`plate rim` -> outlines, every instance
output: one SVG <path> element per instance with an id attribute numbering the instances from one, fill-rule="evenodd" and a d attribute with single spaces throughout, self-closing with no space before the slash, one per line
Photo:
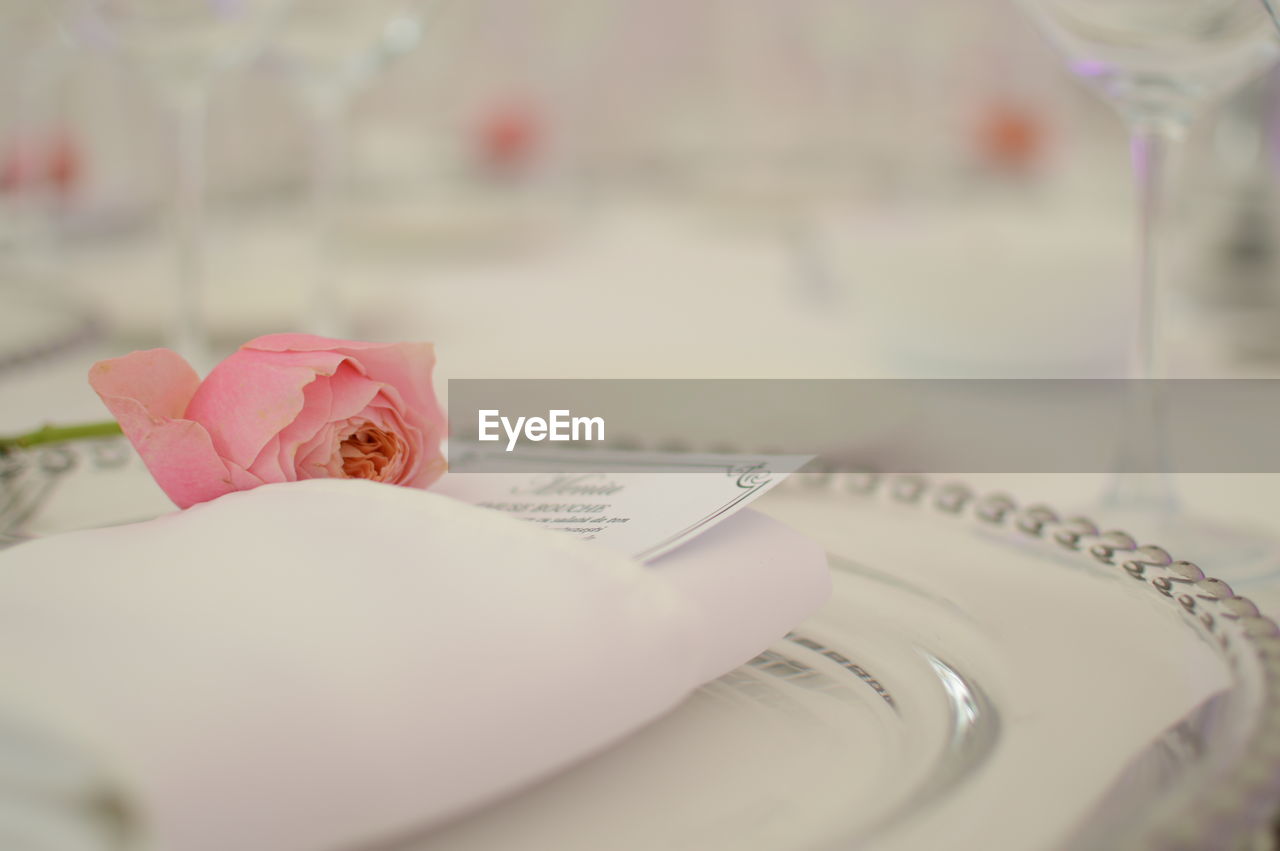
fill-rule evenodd
<path id="1" fill-rule="evenodd" d="M 1280 808 L 1280 625 L 1226 582 L 1206 574 L 1196 563 L 1177 559 L 1160 545 L 1144 543 L 1124 530 L 1099 523 L 1085 514 L 1060 512 L 1043 502 L 1020 502 L 1003 489 L 983 493 L 960 480 L 915 473 L 843 472 L 797 472 L 779 486 L 778 493 L 870 499 L 909 509 L 931 511 L 1045 546 L 1046 550 L 1078 556 L 1084 564 L 1136 580 L 1151 597 L 1181 617 L 1184 626 L 1202 637 L 1226 666 L 1234 688 L 1253 688 L 1260 698 L 1251 716 L 1252 726 L 1240 740 L 1240 758 L 1212 763 L 1210 776 L 1193 790 L 1184 782 L 1162 804 L 1125 827 L 1125 836 L 1116 836 L 1113 846 L 1154 851 L 1231 846 L 1268 830 Z M 1074 837 L 1063 838 L 1069 848 Z"/>

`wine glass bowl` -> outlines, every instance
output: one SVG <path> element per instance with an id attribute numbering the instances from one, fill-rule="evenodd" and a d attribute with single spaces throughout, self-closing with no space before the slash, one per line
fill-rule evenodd
<path id="1" fill-rule="evenodd" d="M 85 0 L 87 15 L 76 20 L 87 37 L 113 45 L 155 87 L 174 122 L 177 169 L 174 184 L 172 218 L 175 236 L 175 284 L 172 321 L 168 333 L 171 344 L 201 372 L 213 365 L 205 318 L 204 202 L 205 198 L 205 132 L 208 93 L 214 77 L 220 72 L 253 58 L 291 0 Z"/>
<path id="2" fill-rule="evenodd" d="M 339 257 L 332 248 L 337 236 L 336 217 L 345 176 L 347 110 L 352 94 L 395 60 L 417 47 L 423 36 L 425 11 L 437 3 L 433 0 L 295 0 L 282 26 L 276 30 L 265 58 L 269 64 L 282 71 L 295 88 L 306 110 L 312 158 L 311 177 L 311 202 L 314 236 L 312 277 L 305 320 L 307 330 L 336 338 L 348 335 L 337 287 Z"/>
<path id="3" fill-rule="evenodd" d="M 356 4 L 348 0 L 297 0 L 284 26 L 277 30 L 270 46 L 270 57 L 284 64 L 288 73 L 304 86 L 317 85 L 354 87 L 376 75 L 383 66 L 416 47 L 422 38 L 425 0 L 364 0 Z"/>
<path id="4" fill-rule="evenodd" d="M 246 62 L 255 55 L 283 9 L 284 0 L 107 0 L 91 0 L 90 7 L 94 24 L 102 37 L 128 58 L 152 81 L 165 88 L 203 84 L 213 74 Z"/>
<path id="5" fill-rule="evenodd" d="M 1022 0 L 1044 32 L 1066 58 L 1070 71 L 1093 86 L 1131 121 L 1173 125 L 1186 124 L 1203 102 L 1230 92 L 1273 62 L 1280 45 L 1266 8 L 1257 0 Z"/>

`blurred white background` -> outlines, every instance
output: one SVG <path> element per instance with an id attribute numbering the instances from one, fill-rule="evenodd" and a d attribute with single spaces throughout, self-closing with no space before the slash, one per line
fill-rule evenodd
<path id="1" fill-rule="evenodd" d="M 434 339 L 445 376 L 1086 376 L 1123 374 L 1132 276 L 1132 196 L 1123 125 L 1061 68 L 1061 60 L 1007 0 L 698 0 L 453 0 L 429 11 L 416 48 L 370 75 L 353 91 L 335 217 L 323 257 L 338 285 L 337 308 L 351 337 Z M 93 313 L 112 352 L 161 343 L 174 299 L 168 205 L 174 142 L 148 79 L 104 42 L 11 15 L 0 41 L 0 293 L 13 302 L 36 290 Z M 1262 80 L 1213 111 L 1183 148 L 1166 253 L 1171 369 L 1175 375 L 1271 374 L 1280 322 L 1275 261 L 1274 80 Z M 309 328 L 308 298 L 317 270 L 308 188 L 312 128 L 282 53 L 293 21 L 257 61 L 214 77 L 209 126 L 209 322 L 216 343 L 227 349 L 258 333 Z M 7 349 L 19 348 L 33 321 L 12 310 Z"/>

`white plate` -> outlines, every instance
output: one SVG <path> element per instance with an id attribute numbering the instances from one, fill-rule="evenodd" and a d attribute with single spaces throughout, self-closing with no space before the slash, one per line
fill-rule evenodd
<path id="1" fill-rule="evenodd" d="M 1224 585 L 1155 548 L 1038 506 L 1020 508 L 1005 496 L 977 499 L 965 489 L 902 476 L 884 480 L 843 476 L 808 479 L 762 502 L 765 509 L 825 542 L 832 555 L 836 589 L 830 605 L 753 663 L 702 689 L 671 715 L 613 749 L 536 787 L 442 828 L 379 846 L 382 851 L 713 849 L 883 848 L 1228 847 L 1263 831 L 1280 797 L 1280 643 L 1275 624 Z M 97 487 L 123 473 L 97 474 Z M 47 516 L 71 516 L 54 504 Z"/>
<path id="2" fill-rule="evenodd" d="M 837 562 L 836 597 L 826 611 L 746 666 L 701 689 L 671 715 L 612 750 L 516 798 L 427 835 L 386 847 L 404 851 L 475 851 L 517 847 L 525 851 L 597 851 L 601 849 L 788 849 L 838 844 L 848 838 L 882 835 L 964 782 L 987 759 L 999 736 L 1000 718 L 980 685 L 942 659 L 918 649 L 876 611 L 913 611 L 920 624 L 933 620 L 958 633 L 977 633 L 960 613 L 916 590 L 866 573 L 848 562 Z"/>
<path id="3" fill-rule="evenodd" d="M 671 716 L 611 751 L 522 795 L 429 835 L 385 847 L 403 851 L 475 851 L 498 848 L 553 849 L 1013 848 L 1114 845 L 1121 841 L 1160 846 L 1165 817 L 1156 802 L 1202 799 L 1211 775 L 1242 768 L 1242 740 L 1259 721 L 1260 674 L 1239 661 L 1242 641 L 1233 635 L 1219 656 L 1181 605 L 1150 587 L 1162 570 L 1148 568 L 1143 581 L 1044 537 L 1006 530 L 1019 516 L 1004 510 L 1002 522 L 978 522 L 914 504 L 793 491 L 771 501 L 773 513 L 821 536 L 832 550 L 837 589 L 830 606 L 752 664 L 700 691 Z M 1243 833 L 1253 830 L 1236 797 L 1224 794 L 1222 809 Z M 1185 803 L 1192 827 L 1217 828 L 1210 816 Z M 1123 797 L 1103 795 L 1124 774 Z M 1233 633 L 1236 621 L 1218 628 L 1214 635 Z"/>

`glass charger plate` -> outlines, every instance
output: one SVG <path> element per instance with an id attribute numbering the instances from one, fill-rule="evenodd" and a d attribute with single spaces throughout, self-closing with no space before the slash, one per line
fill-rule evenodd
<path id="1" fill-rule="evenodd" d="M 380 845 L 378 851 L 596 849 L 1006 848 L 1069 847 L 1222 848 L 1259 846 L 1280 795 L 1280 640 L 1275 623 L 1197 567 L 1082 518 L 1061 518 L 1051 509 L 911 477 L 800 477 L 763 508 L 824 542 L 832 555 L 835 589 L 830 605 L 751 663 L 700 690 L 669 716 L 600 755 L 514 797 L 447 825 Z M 127 520 L 162 506 L 138 463 L 96 448 L 49 454 L 61 486 L 29 529 L 40 532 L 109 520 L 90 513 L 109 487 L 112 511 Z"/>

